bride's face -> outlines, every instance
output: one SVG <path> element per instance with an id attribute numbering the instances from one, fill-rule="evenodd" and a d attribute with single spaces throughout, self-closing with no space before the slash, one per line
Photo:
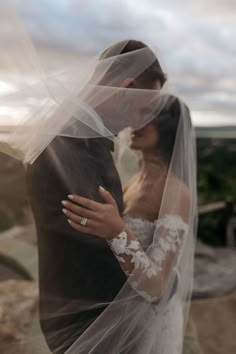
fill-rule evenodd
<path id="1" fill-rule="evenodd" d="M 156 150 L 157 149 L 158 139 L 158 133 L 157 129 L 152 122 L 145 126 L 141 129 L 137 130 L 131 130 L 129 147 L 132 149 L 136 150 L 140 150 L 143 152 L 151 152 Z"/>

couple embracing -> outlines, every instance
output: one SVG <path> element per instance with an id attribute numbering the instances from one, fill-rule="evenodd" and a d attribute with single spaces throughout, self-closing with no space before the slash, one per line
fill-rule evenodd
<path id="1" fill-rule="evenodd" d="M 49 348 L 53 353 L 140 354 L 181 354 L 184 332 L 191 295 L 193 275 L 193 260 L 196 226 L 196 166 L 194 134 L 188 107 L 178 98 L 163 91 L 163 87 L 167 79 L 153 51 L 143 43 L 134 39 L 113 44 L 101 54 L 81 87 L 74 91 L 65 89 L 64 100 L 58 92 L 59 113 L 49 117 L 44 127 L 44 133 L 35 132 L 37 143 L 33 143 L 28 155 L 27 180 L 29 194 L 37 231 L 39 262 L 40 324 Z M 132 161 L 123 159 L 126 163 L 124 168 L 130 171 L 130 165 L 136 158 L 139 167 L 123 188 L 115 163 L 113 149 L 118 149 L 118 156 L 123 147 L 119 140 L 119 133 L 129 127 L 129 137 L 126 149 L 133 150 Z M 45 144 L 45 138 L 48 134 L 52 139 Z"/>

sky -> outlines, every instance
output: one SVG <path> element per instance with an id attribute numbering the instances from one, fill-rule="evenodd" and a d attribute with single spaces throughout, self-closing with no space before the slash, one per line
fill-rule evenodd
<path id="1" fill-rule="evenodd" d="M 205 125 L 236 124 L 236 0 L 167 0 L 163 1 L 151 0 L 20 0 L 13 0 L 17 6 L 20 14 L 35 41 L 36 47 L 40 42 L 40 50 L 50 50 L 58 61 L 59 54 L 72 55 L 91 57 L 99 52 L 111 43 L 122 39 L 133 38 L 145 41 L 158 55 L 175 93 L 184 99 L 193 112 L 194 120 L 197 125 Z"/>

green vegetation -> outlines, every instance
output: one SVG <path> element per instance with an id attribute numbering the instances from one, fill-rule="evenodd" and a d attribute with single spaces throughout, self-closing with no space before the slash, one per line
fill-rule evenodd
<path id="1" fill-rule="evenodd" d="M 24 169 L 22 163 L 4 154 L 0 154 L 0 231 L 2 231 L 22 222 L 23 222 L 24 218 L 24 214 L 28 204 L 27 202 L 27 198 L 25 182 Z"/>
<path id="2" fill-rule="evenodd" d="M 199 205 L 203 205 L 219 201 L 224 201 L 231 198 L 235 203 L 236 199 L 236 155 L 236 139 L 198 139 L 197 143 L 198 163 L 198 191 Z M 216 245 L 225 245 L 225 233 L 227 214 L 226 210 L 224 211 L 218 211 L 202 215 L 199 219 L 199 224 L 198 237 L 209 244 Z"/>

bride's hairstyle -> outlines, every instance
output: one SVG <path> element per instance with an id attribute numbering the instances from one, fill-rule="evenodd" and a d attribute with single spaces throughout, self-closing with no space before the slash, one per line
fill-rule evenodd
<path id="1" fill-rule="evenodd" d="M 157 130 L 158 134 L 158 139 L 157 148 L 161 156 L 165 162 L 169 165 L 173 152 L 175 141 L 177 131 L 179 123 L 181 106 L 180 108 L 180 101 L 176 97 L 170 105 L 166 105 L 163 109 L 153 121 L 152 123 Z"/>
<path id="2" fill-rule="evenodd" d="M 125 40 L 113 44 L 103 51 L 100 56 L 100 60 L 103 60 L 107 58 L 110 58 L 117 55 L 129 53 L 135 51 L 146 48 L 148 50 L 149 54 L 154 55 L 155 59 L 152 64 L 145 69 L 139 76 L 137 76 L 136 80 L 143 84 L 149 84 L 159 80 L 162 88 L 167 79 L 167 75 L 163 71 L 160 64 L 153 51 L 144 43 L 140 41 L 134 40 Z M 110 73 L 114 74 L 114 69 L 116 72 L 119 67 L 119 60 L 115 60 L 100 83 L 101 84 L 105 84 L 108 78 Z M 124 65 L 133 65 L 133 58 L 129 57 Z M 122 66 L 120 66 L 120 70 L 123 70 Z"/>

